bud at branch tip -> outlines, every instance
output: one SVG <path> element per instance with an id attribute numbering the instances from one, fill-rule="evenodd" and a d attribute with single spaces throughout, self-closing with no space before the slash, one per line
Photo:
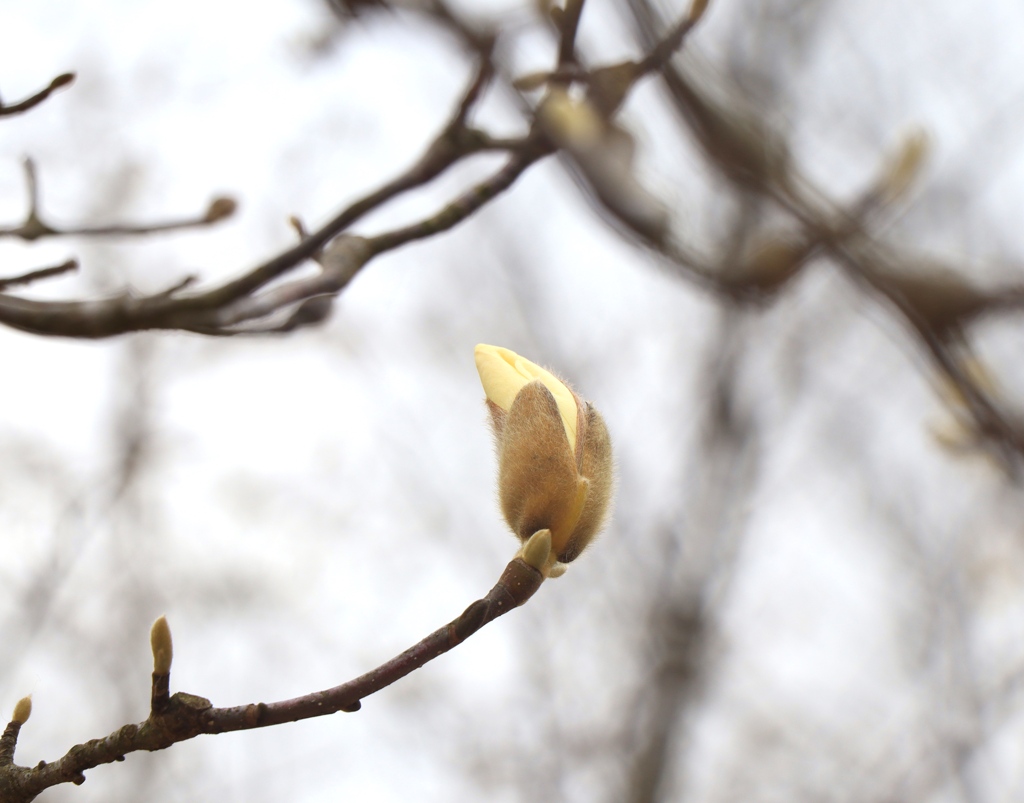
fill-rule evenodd
<path id="1" fill-rule="evenodd" d="M 12 721 L 22 725 L 26 723 L 31 715 L 32 705 L 31 696 L 22 697 L 16 704 L 12 716 Z"/>
<path id="2" fill-rule="evenodd" d="M 231 216 L 237 209 L 238 204 L 234 199 L 226 197 L 218 197 L 213 200 L 208 207 L 203 220 L 209 223 L 215 222 Z"/>
<path id="3" fill-rule="evenodd" d="M 165 616 L 161 616 L 153 623 L 150 634 L 154 665 L 154 674 L 165 674 L 170 671 L 173 655 L 173 650 L 171 634 L 168 623 Z"/>
<path id="4" fill-rule="evenodd" d="M 543 529 L 536 532 L 526 541 L 521 550 L 521 555 L 524 562 L 539 571 L 544 572 L 551 556 L 552 545 L 551 530 Z"/>

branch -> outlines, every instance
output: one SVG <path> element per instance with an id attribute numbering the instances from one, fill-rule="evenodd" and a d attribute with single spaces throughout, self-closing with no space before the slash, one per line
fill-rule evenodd
<path id="1" fill-rule="evenodd" d="M 473 603 L 458 617 L 391 660 L 354 679 L 333 688 L 274 703 L 258 703 L 217 709 L 205 698 L 181 692 L 169 695 L 171 651 L 170 633 L 163 618 L 157 620 L 150 635 L 154 657 L 150 715 L 143 723 L 126 725 L 105 737 L 74 746 L 58 761 L 40 763 L 31 768 L 13 764 L 13 755 L 22 722 L 10 723 L 0 743 L 0 798 L 7 803 L 29 803 L 45 790 L 62 783 L 84 784 L 84 772 L 100 765 L 122 760 L 130 752 L 160 750 L 201 735 L 254 729 L 360 709 L 361 701 L 457 646 L 487 624 L 526 602 L 539 588 L 545 577 L 518 557 L 510 562 L 487 595 Z"/>
<path id="2" fill-rule="evenodd" d="M 538 142 L 530 143 L 519 152 L 513 155 L 503 168 L 449 204 L 438 213 L 418 223 L 375 237 L 372 241 L 378 252 L 393 249 L 413 241 L 435 235 L 452 228 L 509 187 L 533 163 L 552 152 L 550 146 Z"/>
<path id="3" fill-rule="evenodd" d="M 71 259 L 59 265 L 34 270 L 27 273 L 5 279 L 0 279 L 0 292 L 11 287 L 28 284 L 41 280 L 64 274 L 65 273 L 77 270 L 78 266 L 77 260 Z"/>
<path id="4" fill-rule="evenodd" d="M 27 241 L 34 241 L 44 237 L 57 236 L 100 236 L 149 234 L 210 225 L 231 216 L 238 206 L 234 200 L 226 197 L 215 198 L 201 216 L 153 224 L 114 224 L 57 228 L 43 221 L 39 208 L 39 194 L 37 173 L 33 160 L 27 157 L 23 163 L 26 180 L 28 199 L 28 209 L 24 222 L 17 226 L 0 227 L 0 237 L 17 237 Z"/>
<path id="5" fill-rule="evenodd" d="M 147 329 L 176 329 L 214 336 L 288 331 L 324 319 L 331 300 L 371 258 L 398 245 L 452 228 L 509 186 L 529 165 L 549 152 L 533 135 L 519 139 L 498 139 L 468 125 L 467 118 L 494 73 L 489 61 L 483 60 L 455 109 L 450 120 L 413 166 L 377 190 L 361 198 L 319 228 L 304 235 L 299 243 L 237 278 L 204 292 L 181 295 L 182 286 L 143 298 L 129 293 L 94 301 L 37 301 L 0 293 L 0 323 L 35 334 L 97 339 Z M 365 215 L 406 191 L 426 184 L 463 158 L 485 151 L 505 151 L 513 154 L 507 166 L 427 220 L 371 239 L 343 237 L 333 252 L 331 267 L 313 278 L 297 280 L 261 293 L 266 286 L 308 260 L 325 255 L 325 247 Z M 14 231 L 21 236 L 38 237 L 53 229 L 39 221 L 35 175 L 31 162 L 25 161 L 31 207 L 25 224 Z M 284 324 L 240 326 L 299 305 Z M 74 233 L 118 233 L 117 226 L 83 230 L 78 228 Z"/>
<path id="6" fill-rule="evenodd" d="M 579 24 L 585 0 L 567 0 L 564 9 L 557 6 L 557 16 L 553 12 L 553 17 L 560 34 L 560 40 L 558 58 L 558 67 L 563 68 L 576 63 L 575 47 Z"/>
<path id="7" fill-rule="evenodd" d="M 75 73 L 63 73 L 54 78 L 47 87 L 22 101 L 9 105 L 4 105 L 0 100 L 0 117 L 14 115 L 26 112 L 43 102 L 55 91 L 72 83 L 76 77 Z"/>

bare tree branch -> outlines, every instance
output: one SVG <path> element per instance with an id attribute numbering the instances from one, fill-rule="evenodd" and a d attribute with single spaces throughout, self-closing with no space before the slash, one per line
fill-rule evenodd
<path id="1" fill-rule="evenodd" d="M 15 237 L 31 242 L 45 237 L 64 236 L 111 236 L 152 234 L 210 225 L 233 215 L 238 206 L 232 198 L 218 197 L 212 200 L 202 215 L 196 217 L 150 224 L 109 224 L 88 226 L 56 227 L 44 221 L 39 210 L 39 195 L 37 174 L 34 161 L 27 157 L 23 162 L 28 195 L 28 211 L 23 222 L 16 226 L 0 227 L 0 237 Z"/>
<path id="2" fill-rule="evenodd" d="M 8 803 L 29 803 L 45 790 L 63 783 L 84 784 L 86 770 L 122 759 L 130 752 L 163 750 L 177 743 L 202 735 L 254 729 L 360 709 L 362 699 L 386 687 L 462 643 L 485 625 L 526 602 L 539 588 L 544 579 L 540 572 L 517 557 L 507 565 L 498 581 L 485 597 L 473 603 L 458 617 L 391 660 L 354 679 L 333 688 L 274 703 L 260 703 L 224 708 L 214 708 L 208 699 L 181 692 L 169 696 L 169 657 L 158 655 L 155 647 L 150 717 L 142 723 L 126 725 L 106 737 L 77 745 L 53 763 L 44 761 L 31 768 L 15 765 L 12 758 L 21 723 L 10 723 L 0 743 L 0 796 Z"/>
<path id="3" fill-rule="evenodd" d="M 184 296 L 177 294 L 185 285 L 150 296 L 138 297 L 127 293 L 111 298 L 92 301 L 43 302 L 0 294 L 0 323 L 37 334 L 89 338 L 99 338 L 148 329 L 178 329 L 210 335 L 238 334 L 237 324 L 265 316 L 310 297 L 338 293 L 364 264 L 380 253 L 456 225 L 510 185 L 531 164 L 547 152 L 532 136 L 521 140 L 496 139 L 467 125 L 467 117 L 493 72 L 485 61 L 479 68 L 449 122 L 413 166 L 388 184 L 360 199 L 291 248 L 236 279 L 205 292 Z M 364 242 L 365 249 L 345 249 L 350 258 L 312 280 L 299 282 L 261 296 L 256 294 L 267 284 L 323 251 L 325 245 L 369 212 L 410 189 L 426 184 L 457 162 L 478 152 L 495 150 L 519 153 L 506 168 L 424 222 Z M 25 226 L 38 237 L 42 230 L 35 209 L 35 177 L 30 161 L 25 162 L 32 204 Z M 119 227 L 106 227 L 102 233 L 114 233 Z M 274 327 L 261 327 L 251 331 L 274 331 Z M 73 233 L 101 233 L 100 228 Z M 215 201 L 211 212 L 224 206 Z"/>
<path id="4" fill-rule="evenodd" d="M 0 291 L 13 287 L 28 284 L 77 270 L 78 266 L 77 260 L 72 259 L 55 266 L 37 269 L 21 275 L 0 280 Z"/>
<path id="5" fill-rule="evenodd" d="M 14 115 L 26 112 L 43 102 L 55 91 L 72 83 L 76 76 L 73 72 L 61 74 L 54 78 L 47 87 L 22 101 L 12 104 L 6 105 L 0 102 L 0 117 Z"/>

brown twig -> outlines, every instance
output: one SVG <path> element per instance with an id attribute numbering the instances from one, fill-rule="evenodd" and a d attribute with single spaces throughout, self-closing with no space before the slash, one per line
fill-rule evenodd
<path id="1" fill-rule="evenodd" d="M 42 762 L 31 768 L 0 762 L 0 798 L 7 803 L 28 803 L 46 789 L 65 783 L 83 784 L 85 770 L 122 759 L 131 752 L 160 750 L 201 735 L 261 728 L 335 713 L 359 711 L 363 699 L 388 686 L 459 645 L 485 625 L 526 602 L 540 587 L 544 576 L 518 557 L 507 565 L 498 581 L 485 597 L 474 602 L 456 619 L 435 631 L 399 655 L 365 674 L 333 688 L 270 704 L 260 703 L 218 709 L 204 698 L 181 692 L 167 698 L 170 672 L 153 672 L 151 715 L 143 723 L 126 725 L 106 737 L 75 746 L 55 762 Z M 17 730 L 9 739 L 11 757 Z M 7 743 L 0 739 L 0 760 Z"/>
<path id="2" fill-rule="evenodd" d="M 0 291 L 13 287 L 28 284 L 77 270 L 78 262 L 74 259 L 70 259 L 59 265 L 36 269 L 27 273 L 4 279 L 0 279 Z"/>
<path id="3" fill-rule="evenodd" d="M 16 115 L 30 110 L 44 101 L 57 90 L 72 83 L 76 77 L 75 73 L 70 72 L 61 74 L 54 78 L 48 86 L 31 96 L 15 104 L 5 105 L 0 100 L 0 117 Z"/>
<path id="4" fill-rule="evenodd" d="M 413 166 L 380 188 L 359 199 L 317 229 L 305 234 L 299 243 L 235 279 L 207 291 L 187 295 L 174 291 L 141 297 L 127 293 L 111 298 L 92 301 L 44 302 L 0 294 L 0 323 L 36 334 L 97 339 L 146 329 L 176 329 L 211 335 L 288 331 L 324 318 L 324 301 L 317 301 L 303 307 L 305 300 L 337 294 L 369 259 L 398 245 L 454 226 L 511 184 L 524 169 L 546 153 L 533 136 L 519 139 L 495 138 L 468 125 L 467 118 L 493 75 L 493 66 L 484 58 L 458 102 L 450 120 Z M 427 184 L 458 161 L 482 151 L 505 151 L 514 155 L 509 165 L 426 221 L 368 241 L 370 248 L 342 248 L 331 269 L 309 279 L 299 279 L 263 293 L 263 288 L 307 260 L 318 257 L 327 245 L 361 218 L 406 191 Z M 25 224 L 2 233 L 33 239 L 53 232 L 53 228 L 39 221 L 37 184 L 32 161 L 25 161 L 30 205 Z M 284 324 L 263 324 L 239 327 L 297 305 L 303 310 L 296 309 Z M 119 226 L 64 230 L 59 233 L 125 234 Z M 213 204 L 209 213 L 223 211 L 223 204 Z"/>
<path id="5" fill-rule="evenodd" d="M 577 62 L 575 49 L 579 23 L 581 18 L 585 0 L 568 0 L 558 16 L 558 25 L 560 36 L 558 59 L 558 68 L 564 68 Z"/>
<path id="6" fill-rule="evenodd" d="M 224 197 L 215 198 L 200 216 L 151 224 L 107 224 L 90 226 L 56 227 L 44 221 L 39 209 L 39 195 L 37 171 L 32 159 L 26 158 L 23 163 L 25 173 L 28 199 L 28 210 L 24 221 L 18 226 L 0 227 L 0 237 L 16 237 L 26 241 L 34 241 L 45 237 L 62 236 L 111 236 L 152 234 L 210 225 L 231 216 L 237 207 L 235 200 Z"/>
<path id="7" fill-rule="evenodd" d="M 503 168 L 450 203 L 436 214 L 418 223 L 377 236 L 371 241 L 376 252 L 390 250 L 413 241 L 438 234 L 460 223 L 482 206 L 511 186 L 514 182 L 531 164 L 552 152 L 548 146 L 538 143 L 513 155 Z"/>

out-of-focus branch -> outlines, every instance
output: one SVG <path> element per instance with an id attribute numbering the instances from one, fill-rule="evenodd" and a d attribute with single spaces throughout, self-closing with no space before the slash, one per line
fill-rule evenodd
<path id="1" fill-rule="evenodd" d="M 534 135 L 521 139 L 495 138 L 469 125 L 468 116 L 494 73 L 491 64 L 483 60 L 448 123 L 413 166 L 387 184 L 361 198 L 292 247 L 234 280 L 204 292 L 182 295 L 192 279 L 155 295 L 139 297 L 129 294 L 93 301 L 36 301 L 0 293 L 0 323 L 37 334 L 89 338 L 96 338 L 149 329 L 176 329 L 211 335 L 288 331 L 323 319 L 332 299 L 371 258 L 400 245 L 455 226 L 510 185 L 529 165 L 549 152 Z M 483 151 L 505 151 L 513 154 L 508 165 L 425 221 L 370 239 L 344 237 L 331 252 L 330 264 L 315 277 L 293 281 L 261 293 L 266 285 L 308 260 L 329 252 L 324 248 L 360 218 L 408 190 L 425 185 L 460 160 Z M 34 172 L 27 161 L 31 205 L 29 217 L 17 233 L 42 235 L 38 218 Z M 265 318 L 298 305 L 284 324 L 270 322 L 244 328 L 240 325 Z M 76 230 L 72 233 L 117 233 L 117 226 L 103 229 Z"/>
<path id="2" fill-rule="evenodd" d="M 436 214 L 418 223 L 373 238 L 371 242 L 378 251 L 390 250 L 410 242 L 438 234 L 456 225 L 513 184 L 516 179 L 533 163 L 551 152 L 550 148 L 541 143 L 533 143 L 512 156 L 503 168 L 446 206 Z"/>
<path id="3" fill-rule="evenodd" d="M 234 200 L 226 197 L 215 198 L 201 216 L 151 224 L 110 224 L 90 226 L 56 227 L 44 221 L 39 209 L 39 194 L 37 173 L 33 160 L 26 158 L 23 163 L 26 179 L 28 199 L 28 211 L 23 222 L 16 226 L 0 227 L 0 237 L 16 237 L 26 241 L 34 241 L 44 237 L 63 236 L 106 236 L 151 234 L 210 225 L 231 216 L 238 206 Z"/>
<path id="4" fill-rule="evenodd" d="M 55 762 L 42 762 L 30 768 L 12 763 L 20 722 L 9 725 L 0 748 L 0 798 L 7 803 L 29 803 L 46 789 L 65 783 L 84 784 L 86 770 L 122 759 L 130 752 L 160 750 L 202 734 L 213 734 L 267 727 L 335 713 L 359 711 L 362 699 L 394 683 L 429 662 L 459 645 L 488 623 L 525 603 L 539 588 L 545 577 L 519 557 L 511 561 L 487 595 L 473 603 L 458 617 L 391 660 L 354 679 L 333 688 L 274 703 L 260 703 L 216 709 L 206 698 L 180 692 L 169 696 L 172 651 L 170 633 L 165 620 L 156 620 L 151 636 L 154 659 L 150 716 L 143 723 L 126 725 L 106 737 L 75 746 Z"/>
<path id="5" fill-rule="evenodd" d="M 808 180 L 792 162 L 788 141 L 769 121 L 741 103 L 731 104 L 715 99 L 667 57 L 660 62 L 660 73 L 674 106 L 708 159 L 738 192 L 752 192 L 772 201 L 804 229 L 805 244 L 811 246 L 799 260 L 802 265 L 811 254 L 825 251 L 861 287 L 880 300 L 905 323 L 936 367 L 963 395 L 981 441 L 987 442 L 1015 473 L 1024 460 L 1024 424 L 1007 415 L 962 367 L 962 356 L 955 352 L 967 350 L 966 327 L 973 321 L 999 311 L 1024 307 L 1024 283 L 988 292 L 975 288 L 952 271 L 931 269 L 918 275 L 911 269 L 917 261 L 875 240 L 852 214 L 844 214 L 828 194 Z M 920 163 L 920 148 L 909 147 L 903 164 L 894 165 L 887 180 L 863 200 L 861 216 L 876 213 L 886 200 L 899 196 L 912 179 Z M 662 41 L 657 33 L 665 26 L 650 0 L 629 0 L 642 42 L 653 52 Z M 662 246 L 659 251 L 673 261 L 672 248 Z M 683 275 L 692 279 L 695 271 L 684 263 Z"/>
<path id="6" fill-rule="evenodd" d="M 558 67 L 563 68 L 576 62 L 576 40 L 585 0 L 566 0 L 565 7 L 552 7 L 552 18 L 559 30 L 560 39 L 558 57 Z"/>
<path id="7" fill-rule="evenodd" d="M 57 90 L 72 83 L 76 77 L 75 73 L 71 72 L 61 74 L 54 78 L 46 88 L 19 102 L 7 105 L 0 101 L 0 117 L 16 115 L 30 110 L 44 101 Z"/>
<path id="8" fill-rule="evenodd" d="M 24 274 L 0 280 L 0 291 L 13 287 L 28 284 L 77 270 L 78 266 L 77 260 L 72 259 L 58 265 L 37 269 Z"/>

